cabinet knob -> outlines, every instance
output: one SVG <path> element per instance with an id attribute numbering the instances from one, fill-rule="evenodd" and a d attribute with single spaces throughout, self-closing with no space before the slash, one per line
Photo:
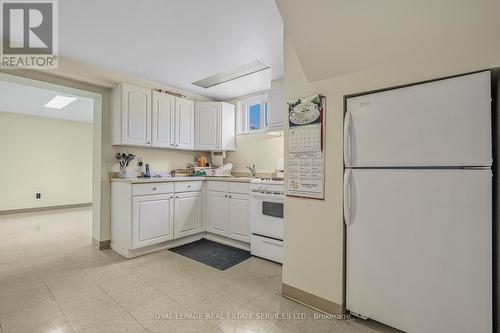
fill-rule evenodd
<path id="1" fill-rule="evenodd" d="M 180 198 L 177 196 L 175 196 L 175 198 Z"/>
<path id="2" fill-rule="evenodd" d="M 227 196 L 229 195 L 225 195 L 225 198 L 229 197 Z"/>
<path id="3" fill-rule="evenodd" d="M 146 144 L 150 144 L 150 141 L 147 141 Z"/>
<path id="4" fill-rule="evenodd" d="M 153 189 L 153 191 L 157 190 L 157 187 L 153 187 L 152 191 Z"/>
<path id="5" fill-rule="evenodd" d="M 174 144 L 170 144 L 170 146 L 174 146 Z"/>
<path id="6" fill-rule="evenodd" d="M 229 198 L 232 198 L 232 196 L 229 196 Z"/>
<path id="7" fill-rule="evenodd" d="M 191 185 L 188 185 L 187 188 L 191 188 Z"/>

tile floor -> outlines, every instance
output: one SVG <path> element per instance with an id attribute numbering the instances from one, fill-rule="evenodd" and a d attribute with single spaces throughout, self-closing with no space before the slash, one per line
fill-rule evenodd
<path id="1" fill-rule="evenodd" d="M 166 250 L 130 260 L 125 259 L 110 250 L 100 251 L 90 246 L 91 208 L 72 209 L 10 215 L 0 215 L 0 333 L 19 332 L 49 332 L 53 333 L 72 332 L 245 332 L 279 333 L 320 332 L 378 332 L 391 330 L 372 322 L 363 322 L 356 320 L 339 321 L 334 319 L 323 319 L 311 320 L 318 313 L 281 296 L 281 265 L 253 257 L 225 271 L 221 271 Z M 236 320 L 227 317 L 227 313 L 242 316 L 251 316 L 265 313 L 278 314 L 284 313 L 307 317 L 307 319 L 291 319 L 281 318 L 257 319 L 249 317 Z M 200 313 L 213 315 L 209 320 L 197 320 L 195 316 Z"/>

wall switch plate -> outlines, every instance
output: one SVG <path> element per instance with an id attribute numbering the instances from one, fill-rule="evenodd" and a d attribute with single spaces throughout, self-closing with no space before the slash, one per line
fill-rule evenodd
<path id="1" fill-rule="evenodd" d="M 35 194 L 35 198 L 37 199 L 41 199 L 41 194 L 42 193 L 38 192 Z"/>

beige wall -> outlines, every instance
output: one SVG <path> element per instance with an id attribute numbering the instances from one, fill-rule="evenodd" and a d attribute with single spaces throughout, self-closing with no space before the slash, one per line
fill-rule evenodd
<path id="1" fill-rule="evenodd" d="M 115 146 L 112 150 L 116 153 L 120 153 L 125 152 L 134 154 L 137 158 L 141 158 L 143 162 L 149 164 L 153 172 L 161 171 L 164 172 L 179 168 L 185 168 L 188 163 L 192 163 L 199 153 L 191 151 L 179 151 L 163 149 L 159 149 Z M 137 172 L 137 160 L 132 162 L 127 170 L 132 173 Z M 117 163 L 112 166 L 111 170 L 117 172 L 119 171 L 119 167 Z M 204 153 L 208 158 L 210 154 Z"/>
<path id="2" fill-rule="evenodd" d="M 0 211 L 5 210 L 23 209 L 73 204 L 91 203 L 92 197 L 92 124 L 88 123 L 58 119 L 39 117 L 12 113 L 0 112 L 0 150 L 2 157 L 2 162 L 0 166 Z M 35 192 L 41 192 L 41 199 L 35 199 Z"/>
<path id="3" fill-rule="evenodd" d="M 255 163 L 257 172 L 270 173 L 275 173 L 276 169 L 277 159 L 283 157 L 283 135 L 279 135 L 279 136 L 266 133 L 259 134 L 238 135 L 236 139 L 236 152 L 228 152 L 225 162 L 233 163 L 233 171 L 240 172 L 248 172 L 247 166 L 251 166 Z"/>
<path id="4" fill-rule="evenodd" d="M 307 81 L 295 51 L 288 38 L 285 38 L 285 64 L 284 87 L 285 101 L 300 97 L 318 93 L 324 94 L 327 98 L 326 131 L 326 189 L 324 201 L 301 199 L 286 197 L 285 202 L 285 213 L 283 282 L 287 284 L 339 304 L 343 303 L 343 226 L 342 203 L 343 160 L 343 96 L 350 94 L 411 83 L 500 66 L 500 49 L 493 39 L 491 47 L 480 50 L 468 50 L 464 43 L 464 51 L 450 55 L 441 54 L 431 58 L 403 59 L 396 64 L 372 69 L 311 83 Z M 285 36 L 287 34 L 285 21 Z M 285 143 L 287 134 L 285 130 Z"/>

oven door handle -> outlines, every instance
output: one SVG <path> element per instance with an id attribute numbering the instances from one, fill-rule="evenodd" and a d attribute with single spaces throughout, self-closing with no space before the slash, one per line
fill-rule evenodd
<path id="1" fill-rule="evenodd" d="M 284 197 L 284 195 L 277 194 L 263 193 L 257 192 L 253 192 L 252 194 L 251 192 L 251 197 L 256 198 L 267 198 L 272 199 L 279 200 L 283 201 Z"/>

